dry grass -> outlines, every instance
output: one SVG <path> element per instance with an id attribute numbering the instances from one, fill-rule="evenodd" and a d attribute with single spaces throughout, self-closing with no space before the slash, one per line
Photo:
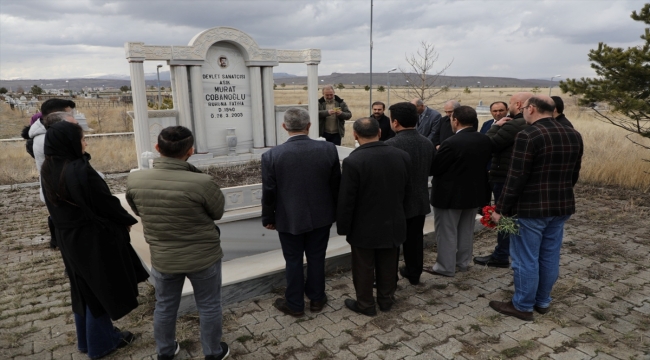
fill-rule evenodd
<path id="1" fill-rule="evenodd" d="M 629 134 L 623 130 L 597 120 L 590 113 L 577 107 L 571 98 L 565 97 L 567 116 L 584 137 L 585 151 L 581 173 L 581 181 L 599 184 L 617 185 L 640 190 L 646 192 L 650 190 L 650 167 L 642 160 L 650 157 L 650 153 L 626 140 L 625 136 Z M 99 170 L 107 173 L 128 171 L 136 166 L 134 144 L 132 138 L 122 138 L 113 137 L 100 139 L 88 138 L 90 152 L 93 156 L 92 165 Z M 0 143 L 0 184 L 7 184 L 36 181 L 37 177 L 33 161 L 24 150 L 24 143 Z M 78 110 L 86 115 L 89 125 L 97 133 L 132 131 L 131 120 L 125 121 L 125 111 L 131 110 L 120 106 L 112 107 L 108 105 L 100 110 L 104 112 L 100 130 L 92 100 L 78 100 Z M 429 106 L 441 111 L 443 102 L 449 99 L 455 99 L 464 104 L 476 106 L 480 98 L 486 106 L 495 101 L 508 101 L 511 94 L 520 91 L 531 91 L 526 88 L 499 88 L 495 89 L 481 89 L 480 96 L 476 88 L 469 95 L 455 88 L 435 100 L 430 102 Z M 28 123 L 30 115 L 10 110 L 7 104 L 1 103 L 0 108 L 0 138 L 17 137 L 22 127 Z M 352 120 L 369 114 L 369 93 L 357 84 L 355 89 L 348 88 L 337 91 L 337 95 L 345 99 L 352 113 Z M 299 86 L 275 89 L 275 104 L 307 104 L 307 92 Z M 393 87 L 390 94 L 392 103 L 402 101 L 403 89 Z M 373 90 L 373 101 L 387 102 L 387 93 Z M 635 137 L 635 140 L 650 146 L 650 139 Z M 480 118 L 482 123 L 490 118 Z M 558 95 L 558 89 L 553 92 Z"/>

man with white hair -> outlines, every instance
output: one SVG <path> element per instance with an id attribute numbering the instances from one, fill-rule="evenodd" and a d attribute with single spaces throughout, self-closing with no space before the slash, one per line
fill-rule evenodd
<path id="1" fill-rule="evenodd" d="M 331 85 L 325 85 L 322 90 L 323 97 L 320 98 L 318 102 L 319 116 L 319 136 L 325 138 L 326 141 L 334 143 L 336 145 L 341 145 L 341 140 L 344 136 L 345 132 L 345 121 L 351 119 L 351 113 L 345 101 L 339 97 L 335 95 L 334 87 Z"/>
<path id="2" fill-rule="evenodd" d="M 296 317 L 304 316 L 304 295 L 310 299 L 310 309 L 312 313 L 320 312 L 328 301 L 325 292 L 325 258 L 331 225 L 335 221 L 336 207 L 341 175 L 338 153 L 334 145 L 327 142 L 310 139 L 308 135 L 311 124 L 308 111 L 300 108 L 290 108 L 285 113 L 282 127 L 289 133 L 289 138 L 286 142 L 271 149 L 262 155 L 262 223 L 268 230 L 277 230 L 286 264 L 286 274 L 287 286 L 284 298 L 276 299 L 274 306 L 283 313 Z M 303 255 L 307 260 L 307 279 L 304 278 Z"/>
<path id="3" fill-rule="evenodd" d="M 416 128 L 417 132 L 426 137 L 432 142 L 435 135 L 435 131 L 439 122 L 441 118 L 441 114 L 437 111 L 425 105 L 422 99 L 416 98 L 410 102 L 417 107 L 416 108 L 419 118 Z"/>

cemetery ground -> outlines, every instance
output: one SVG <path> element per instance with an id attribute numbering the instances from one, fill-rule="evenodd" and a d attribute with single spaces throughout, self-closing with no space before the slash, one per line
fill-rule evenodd
<path id="1" fill-rule="evenodd" d="M 412 286 L 404 279 L 399 279 L 396 304 L 391 311 L 368 317 L 351 312 L 343 304 L 344 299 L 355 296 L 349 269 L 328 274 L 326 286 L 329 302 L 321 313 L 306 312 L 303 318 L 287 317 L 271 305 L 284 289 L 226 306 L 224 310 L 224 340 L 230 345 L 233 359 L 622 359 L 650 359 L 650 353 L 650 217 L 650 193 L 613 186 L 590 184 L 582 180 L 577 186 L 577 212 L 567 223 L 561 258 L 560 277 L 554 289 L 552 310 L 544 315 L 536 314 L 533 323 L 498 314 L 488 307 L 489 300 L 508 300 L 513 294 L 512 270 L 474 266 L 453 278 L 444 278 L 423 274 L 420 285 Z M 59 252 L 48 249 L 47 211 L 38 198 L 38 187 L 0 190 L 0 359 L 86 359 L 77 349 L 68 283 Z M 155 301 L 151 284 L 143 283 L 140 287 L 140 307 L 114 325 L 136 333 L 136 342 L 110 355 L 108 359 L 155 359 L 152 318 Z M 197 313 L 192 313 L 178 318 L 177 337 L 182 349 L 176 359 L 202 359 Z M 495 232 L 486 229 L 476 235 L 474 255 L 489 254 L 495 243 Z M 125 178 L 107 180 L 114 193 L 125 192 Z M 425 263 L 434 263 L 436 247 L 425 249 Z"/>

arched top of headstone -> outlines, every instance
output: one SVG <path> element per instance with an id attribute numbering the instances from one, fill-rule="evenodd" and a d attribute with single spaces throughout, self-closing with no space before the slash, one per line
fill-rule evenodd
<path id="1" fill-rule="evenodd" d="M 176 64 L 181 63 L 195 64 L 206 60 L 207 52 L 213 44 L 220 42 L 226 42 L 234 45 L 239 49 L 245 62 L 249 66 L 275 66 L 282 62 L 287 63 L 303 62 L 309 64 L 318 64 L 321 59 L 320 49 L 286 50 L 268 49 L 260 48 L 256 41 L 250 36 L 242 31 L 231 27 L 215 27 L 201 32 L 192 39 L 187 46 L 170 46 L 146 45 L 141 42 L 127 42 L 125 46 L 126 58 L 130 61 L 166 60 Z"/>
<path id="2" fill-rule="evenodd" d="M 241 51 L 245 61 L 277 61 L 276 49 L 261 49 L 253 38 L 247 34 L 235 28 L 229 27 L 217 27 L 205 30 L 198 34 L 189 42 L 188 46 L 194 47 L 195 53 L 200 53 L 205 60 L 208 49 L 214 44 L 222 41 L 230 43 L 238 47 Z"/>

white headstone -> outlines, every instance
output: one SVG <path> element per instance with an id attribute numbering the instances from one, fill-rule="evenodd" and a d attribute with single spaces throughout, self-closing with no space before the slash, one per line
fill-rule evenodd
<path id="1" fill-rule="evenodd" d="M 224 42 L 218 42 L 209 48 L 203 68 L 203 103 L 208 145 L 208 149 L 216 155 L 228 155 L 228 146 L 226 141 L 227 129 L 232 128 L 236 129 L 237 139 L 237 152 L 248 152 L 253 140 L 251 116 L 251 95 L 249 70 L 239 49 L 234 45 Z"/>

